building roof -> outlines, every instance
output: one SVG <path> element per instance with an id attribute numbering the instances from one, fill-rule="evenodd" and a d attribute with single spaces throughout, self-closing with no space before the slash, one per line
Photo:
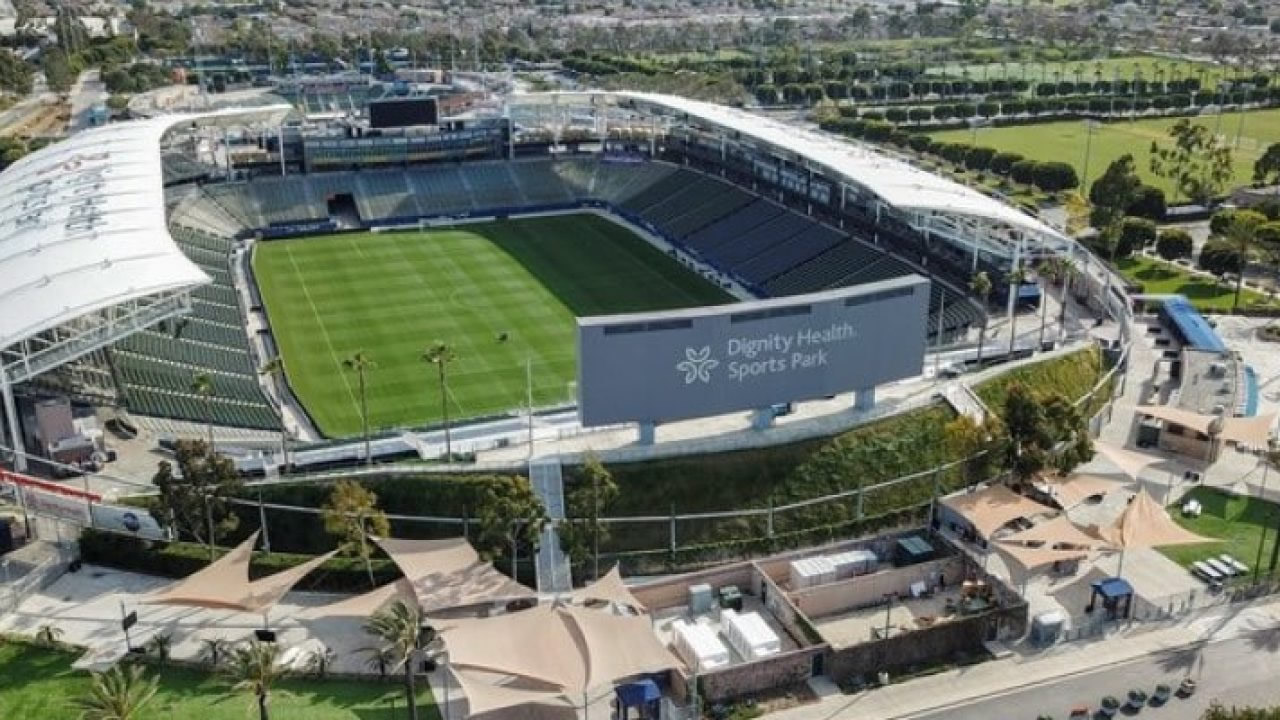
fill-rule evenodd
<path id="1" fill-rule="evenodd" d="M 191 288 L 211 280 L 179 250 L 167 231 L 160 154 L 160 136 L 182 118 L 172 117 L 109 125 L 86 131 L 24 157 L 0 174 L 0 347 L 8 346 L 94 311 L 158 293 Z"/>
<path id="2" fill-rule="evenodd" d="M 793 153 L 843 176 L 867 189 L 895 208 L 971 216 L 1001 223 L 1032 234 L 1062 238 L 1061 233 L 1033 217 L 1007 204 L 947 178 L 913 166 L 907 162 L 864 144 L 835 138 L 831 135 L 727 106 L 663 94 L 622 92 L 618 96 L 649 103 L 711 123 L 733 129 L 744 135 Z"/>

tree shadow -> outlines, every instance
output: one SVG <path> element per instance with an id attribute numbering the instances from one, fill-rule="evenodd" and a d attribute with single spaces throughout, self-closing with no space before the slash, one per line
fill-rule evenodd
<path id="1" fill-rule="evenodd" d="M 1164 672 L 1187 676 L 1198 670 L 1202 662 L 1202 654 L 1208 644 L 1208 640 L 1201 640 L 1190 646 L 1162 652 L 1157 655 L 1156 663 Z"/>
<path id="2" fill-rule="evenodd" d="M 1280 652 L 1280 625 L 1267 624 L 1265 620 L 1256 619 L 1249 621 L 1249 626 L 1244 635 L 1245 639 L 1249 642 L 1251 648 L 1257 651 L 1272 653 Z"/>

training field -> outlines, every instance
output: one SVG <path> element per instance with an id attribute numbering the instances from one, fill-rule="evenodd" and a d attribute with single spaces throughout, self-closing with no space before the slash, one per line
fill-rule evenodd
<path id="1" fill-rule="evenodd" d="M 1102 174 L 1110 162 L 1126 153 L 1133 154 L 1139 175 L 1143 180 L 1164 190 L 1170 202 L 1174 200 L 1171 184 L 1149 171 L 1150 147 L 1153 140 L 1169 146 L 1168 130 L 1179 120 L 1174 118 L 1111 122 L 1095 126 L 1092 135 L 1088 173 L 1090 183 Z M 976 144 L 1021 154 L 1035 160 L 1069 162 L 1082 176 L 1086 142 L 1086 128 L 1083 121 L 1066 121 L 1032 125 L 977 129 Z M 1246 184 L 1251 180 L 1253 165 L 1269 145 L 1280 141 L 1280 109 L 1245 111 L 1242 124 L 1239 112 L 1201 116 L 1192 120 L 1215 130 L 1232 147 L 1236 184 Z M 930 133 L 935 140 L 970 143 L 975 136 L 969 129 Z M 1237 131 L 1241 137 L 1236 145 Z"/>
<path id="2" fill-rule="evenodd" d="M 343 360 L 361 350 L 377 364 L 368 374 L 369 423 L 373 430 L 425 425 L 442 417 L 436 369 L 420 359 L 423 351 L 436 340 L 450 344 L 458 356 L 448 369 L 450 418 L 467 418 L 502 413 L 525 406 L 527 360 L 532 369 L 534 404 L 541 407 L 570 400 L 576 371 L 575 317 L 730 302 L 732 297 L 690 272 L 631 232 L 599 216 L 584 214 L 496 222 L 417 232 L 340 234 L 259 243 L 252 261 L 291 386 L 322 431 L 329 436 L 348 436 L 360 433 L 358 378 L 343 367 Z"/>

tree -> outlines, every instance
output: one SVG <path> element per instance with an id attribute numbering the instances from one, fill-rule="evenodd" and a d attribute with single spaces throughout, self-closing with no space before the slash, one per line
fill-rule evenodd
<path id="1" fill-rule="evenodd" d="M 1227 233 L 1228 239 L 1237 250 L 1240 260 L 1240 268 L 1237 274 L 1232 308 L 1233 312 L 1237 311 L 1242 290 L 1243 280 L 1249 257 L 1259 228 L 1266 219 L 1258 213 L 1250 212 L 1237 212 L 1233 218 Z"/>
<path id="2" fill-rule="evenodd" d="M 1280 143 L 1272 143 L 1255 162 L 1252 179 L 1254 184 L 1262 186 L 1280 184 Z"/>
<path id="3" fill-rule="evenodd" d="M 994 466 L 998 457 L 996 452 L 1002 439 L 1003 430 L 999 420 L 993 415 L 989 415 L 983 424 L 976 423 L 970 416 L 959 415 L 944 426 L 944 437 L 948 453 L 953 457 L 964 458 L 963 468 L 966 485 L 972 487 L 991 478 L 995 470 Z"/>
<path id="4" fill-rule="evenodd" d="M 1047 465 L 1048 451 L 1054 443 L 1045 418 L 1045 412 L 1039 401 L 1025 385 L 1015 382 L 1008 388 L 1001 415 L 1009 440 L 1007 447 L 1007 465 L 1017 480 L 1024 482 L 1043 469 Z"/>
<path id="5" fill-rule="evenodd" d="M 44 647 L 53 647 L 59 644 L 64 633 L 63 629 L 54 625 L 46 624 L 39 626 L 35 635 L 35 643 Z"/>
<path id="6" fill-rule="evenodd" d="M 375 637 L 380 643 L 380 648 L 369 650 L 378 652 L 376 656 L 390 670 L 403 669 L 406 699 L 410 720 L 418 720 L 417 694 L 415 689 L 416 661 L 419 651 L 435 657 L 440 654 L 440 643 L 433 628 L 423 625 L 423 619 L 416 603 L 397 600 L 387 608 L 373 615 L 363 626 L 365 632 Z"/>
<path id="7" fill-rule="evenodd" d="M 1124 258 L 1154 242 L 1157 238 L 1157 228 L 1154 222 L 1145 218 L 1125 217 L 1121 222 L 1118 240 L 1114 253 L 1114 258 Z"/>
<path id="8" fill-rule="evenodd" d="M 1208 206 L 1214 197 L 1220 194 L 1233 175 L 1232 156 L 1230 148 L 1204 125 L 1196 124 L 1183 117 L 1168 131 L 1173 145 L 1166 147 L 1153 140 L 1151 147 L 1150 169 L 1155 174 L 1172 182 L 1176 190 L 1197 204 Z"/>
<path id="9" fill-rule="evenodd" d="M 371 565 L 370 537 L 388 537 L 390 530 L 388 520 L 384 512 L 377 507 L 377 495 L 354 480 L 344 479 L 336 482 L 323 509 L 323 518 L 326 532 L 338 538 L 342 552 L 353 554 L 363 561 L 372 587 L 376 585 Z"/>
<path id="10" fill-rule="evenodd" d="M 1007 290 L 1012 301 L 1010 305 L 1010 328 L 1009 355 L 1013 354 L 1016 344 L 1017 319 L 1018 311 L 1018 295 L 1020 287 L 1027 281 L 1027 270 L 1020 264 L 1015 264 L 1006 276 Z"/>
<path id="11" fill-rule="evenodd" d="M 1201 716 L 1200 720 L 1280 720 L 1280 707 L 1265 708 L 1245 707 L 1225 707 L 1215 700 Z"/>
<path id="12" fill-rule="evenodd" d="M 9 52 L 0 53 L 0 90 L 24 97 L 31 92 L 33 85 L 33 74 L 32 67 L 21 59 L 17 54 Z"/>
<path id="13" fill-rule="evenodd" d="M 259 375 L 268 376 L 276 385 L 284 377 L 285 367 L 281 355 L 275 355 L 258 370 Z M 281 450 L 282 450 L 283 462 L 282 468 L 286 471 L 290 463 L 289 456 L 289 432 L 286 425 L 285 414 L 281 411 L 280 418 Z"/>
<path id="14" fill-rule="evenodd" d="M 171 634 L 167 633 L 157 633 L 146 641 L 144 648 L 147 652 L 155 657 L 161 665 L 168 662 L 172 649 L 173 639 Z"/>
<path id="15" fill-rule="evenodd" d="M 1140 217 L 1159 222 L 1164 220 L 1167 210 L 1167 205 L 1164 192 L 1159 188 L 1144 184 L 1139 187 L 1132 201 L 1125 212 L 1130 216 Z"/>
<path id="16" fill-rule="evenodd" d="M 193 376 L 190 388 L 191 392 L 202 399 L 202 404 L 207 431 L 207 441 L 210 448 L 215 447 L 213 435 L 213 428 L 212 397 L 215 393 L 211 376 L 206 373 L 199 373 Z"/>
<path id="17" fill-rule="evenodd" d="M 436 367 L 438 374 L 439 389 L 441 400 L 442 417 L 445 439 L 445 455 L 446 461 L 451 462 L 453 458 L 451 446 L 451 438 L 448 408 L 447 365 L 457 359 L 456 352 L 445 342 L 438 340 L 430 345 L 422 354 L 422 360 Z"/>
<path id="18" fill-rule="evenodd" d="M 1220 277 L 1230 274 L 1239 273 L 1243 270 L 1243 259 L 1239 252 L 1237 247 L 1230 242 L 1221 238 L 1211 238 L 1201 249 L 1198 260 L 1199 266 L 1204 270 Z"/>
<path id="19" fill-rule="evenodd" d="M 1092 206 L 1090 218 L 1091 225 L 1103 232 L 1110 231 L 1114 233 L 1114 229 L 1123 218 L 1137 196 L 1141 183 L 1136 172 L 1133 156 L 1128 153 L 1113 161 L 1089 189 L 1089 200 Z"/>
<path id="20" fill-rule="evenodd" d="M 986 271 L 979 271 L 972 276 L 969 285 L 969 290 L 981 300 L 983 314 L 979 340 L 977 350 L 976 363 L 980 366 L 982 361 L 983 347 L 986 335 L 989 318 L 989 297 L 993 289 L 993 285 Z"/>
<path id="21" fill-rule="evenodd" d="M 373 460 L 371 452 L 367 398 L 367 373 L 376 368 L 376 363 L 364 351 L 358 351 L 343 361 L 344 368 L 357 374 L 363 439 L 366 464 L 372 464 Z"/>
<path id="22" fill-rule="evenodd" d="M 511 551 L 511 576 L 516 577 L 516 562 L 520 547 L 533 547 L 547 520 L 543 503 L 534 492 L 528 479 L 520 476 L 491 476 L 480 484 L 482 489 L 475 502 L 476 530 L 475 547 L 489 559 L 495 559 Z"/>
<path id="23" fill-rule="evenodd" d="M 215 545 L 217 539 L 234 530 L 238 524 L 238 516 L 230 512 L 230 499 L 239 493 L 243 483 L 231 460 L 211 451 L 207 444 L 202 441 L 179 440 L 175 445 L 175 455 L 179 471 L 176 476 L 169 461 L 161 462 L 153 481 L 159 492 L 156 518 L 162 525 L 177 534 L 184 534 L 208 545 L 211 561 L 216 556 Z"/>
<path id="24" fill-rule="evenodd" d="M 1280 222 L 1276 221 L 1269 221 L 1259 225 L 1255 239 L 1258 245 L 1265 249 L 1266 253 L 1274 260 L 1280 257 Z"/>
<path id="25" fill-rule="evenodd" d="M 255 699 L 258 710 L 259 720 L 269 720 L 269 705 L 272 688 L 276 683 L 290 674 L 289 668 L 281 662 L 281 647 L 278 643 L 261 641 L 254 639 L 232 647 L 223 673 L 233 682 L 233 689 L 251 694 Z"/>
<path id="26" fill-rule="evenodd" d="M 567 514 L 578 521 L 561 527 L 561 537 L 570 556 L 581 558 L 589 553 L 593 559 L 593 578 L 599 578 L 599 547 L 609 536 L 608 528 L 600 523 L 601 514 L 618 498 L 620 491 L 610 472 L 593 453 L 588 453 L 583 462 L 583 480 L 572 485 L 566 495 Z M 582 520 L 589 521 L 589 526 L 584 532 Z"/>
<path id="27" fill-rule="evenodd" d="M 1040 302 L 1041 306 L 1041 323 L 1038 343 L 1042 347 L 1044 343 L 1045 332 L 1047 325 L 1048 293 L 1048 286 L 1057 283 L 1061 278 L 1061 268 L 1059 264 L 1052 262 L 1057 256 L 1043 259 L 1037 266 L 1036 271 L 1042 281 L 1041 286 L 1042 294 Z"/>
<path id="28" fill-rule="evenodd" d="M 1189 258 L 1194 250 L 1193 239 L 1187 232 L 1176 228 L 1172 228 L 1160 232 L 1156 244 L 1156 252 L 1162 258 L 1168 261 L 1172 261 L 1182 258 Z"/>
<path id="29" fill-rule="evenodd" d="M 147 677 L 144 666 L 138 665 L 126 666 L 118 665 L 103 673 L 92 673 L 91 685 L 86 695 L 74 701 L 74 706 L 80 710 L 80 720 L 135 720 L 141 717 L 142 710 L 154 697 L 158 688 L 159 676 Z"/>

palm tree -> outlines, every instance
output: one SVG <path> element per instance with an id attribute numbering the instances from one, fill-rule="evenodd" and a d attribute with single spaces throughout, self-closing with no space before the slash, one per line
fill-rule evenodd
<path id="1" fill-rule="evenodd" d="M 141 710 L 156 695 L 159 676 L 146 677 L 144 668 L 139 665 L 131 665 L 127 671 L 118 665 L 104 673 L 93 673 L 91 686 L 86 696 L 72 702 L 81 711 L 79 720 L 134 720 L 140 716 Z"/>
<path id="2" fill-rule="evenodd" d="M 232 680 L 234 690 L 250 693 L 255 697 L 260 720 L 269 720 L 269 705 L 271 689 L 275 683 L 290 674 L 290 670 L 280 663 L 280 646 L 275 643 L 251 640 L 231 648 L 224 671 L 228 678 Z"/>
<path id="3" fill-rule="evenodd" d="M 440 390 L 445 443 L 445 453 L 446 461 L 451 461 L 452 459 L 446 376 L 446 369 L 448 364 L 456 359 L 456 354 L 452 347 L 442 341 L 436 340 L 422 353 L 422 360 L 437 367 Z"/>
<path id="4" fill-rule="evenodd" d="M 356 372 L 358 379 L 358 384 L 360 403 L 360 409 L 366 464 L 372 464 L 371 448 L 369 430 L 366 384 L 366 373 L 376 367 L 376 363 L 363 351 L 358 351 L 343 361 L 343 366 L 347 369 Z"/>
<path id="5" fill-rule="evenodd" d="M 1018 300 L 1017 295 L 1018 291 L 1027 278 L 1027 270 L 1019 263 L 1012 268 L 1007 277 L 1008 285 L 1008 290 L 1011 296 L 1010 331 L 1009 356 L 1014 354 L 1016 339 Z"/>
<path id="6" fill-rule="evenodd" d="M 415 661 L 420 650 L 432 656 L 439 654 L 441 649 L 434 629 L 423 625 L 418 605 L 398 600 L 389 607 L 373 615 L 363 626 L 364 631 L 381 641 L 383 652 L 370 659 L 374 662 L 385 662 L 388 669 L 393 670 L 403 668 L 405 676 L 405 689 L 410 720 L 417 720 L 418 716 L 415 685 Z"/>
<path id="7" fill-rule="evenodd" d="M 277 382 L 283 378 L 285 368 L 281 356 L 275 355 L 258 370 L 259 375 L 269 376 L 273 382 Z M 283 393 L 281 399 L 280 427 L 281 445 L 283 460 L 283 466 L 286 470 L 289 463 L 289 436 L 283 409 Z"/>
<path id="8" fill-rule="evenodd" d="M 172 635 L 165 633 L 158 633 L 150 638 L 145 644 L 145 649 L 150 653 L 156 656 L 161 665 L 168 661 L 172 647 Z"/>
<path id="9" fill-rule="evenodd" d="M 1043 346 L 1047 323 L 1048 295 L 1048 286 L 1056 283 L 1060 278 L 1060 267 L 1053 262 L 1057 256 L 1043 260 L 1039 263 L 1036 270 L 1037 274 L 1042 280 L 1041 287 L 1042 291 L 1041 304 L 1041 324 L 1039 336 L 1039 346 Z"/>
<path id="10" fill-rule="evenodd" d="M 206 373 L 199 373 L 193 376 L 190 388 L 192 393 L 202 398 L 209 446 L 211 453 L 214 447 L 213 428 L 212 405 L 211 399 L 214 393 L 213 381 L 210 375 Z"/>
<path id="11" fill-rule="evenodd" d="M 988 302 L 989 296 L 992 291 L 992 283 L 986 271 L 979 271 L 972 276 L 969 285 L 970 290 L 981 299 L 983 308 L 983 319 L 977 351 L 976 364 L 981 365 L 983 351 L 989 315 L 988 308 Z"/>
<path id="12" fill-rule="evenodd" d="M 222 659 L 228 654 L 230 647 L 229 643 L 223 638 L 202 639 L 200 656 L 208 664 L 211 669 L 217 669 Z"/>
<path id="13" fill-rule="evenodd" d="M 1253 213 L 1235 213 L 1227 230 L 1228 238 L 1236 245 L 1240 258 L 1240 264 L 1237 277 L 1232 309 L 1233 314 L 1238 310 L 1244 276 L 1248 263 L 1249 253 L 1255 240 L 1259 224 L 1257 216 Z"/>

